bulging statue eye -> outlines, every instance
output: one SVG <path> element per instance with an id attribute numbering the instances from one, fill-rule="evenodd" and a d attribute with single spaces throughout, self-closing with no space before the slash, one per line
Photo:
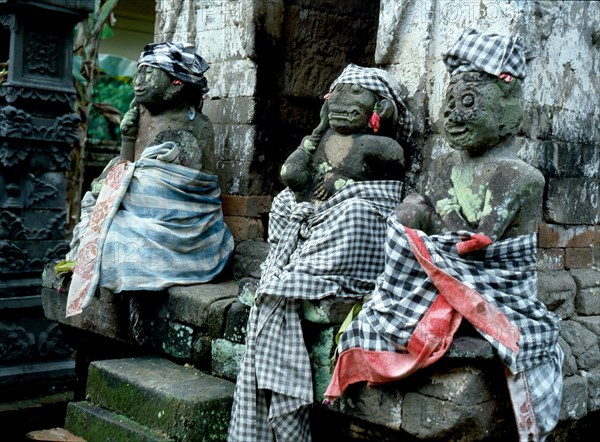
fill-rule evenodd
<path id="1" fill-rule="evenodd" d="M 463 96 L 462 101 L 463 106 L 468 107 L 472 107 L 474 103 L 474 96 L 470 94 L 466 94 L 468 95 Z"/>
<path id="2" fill-rule="evenodd" d="M 356 84 L 352 84 L 351 88 L 351 92 L 356 94 L 361 93 L 363 89 L 360 85 Z"/>

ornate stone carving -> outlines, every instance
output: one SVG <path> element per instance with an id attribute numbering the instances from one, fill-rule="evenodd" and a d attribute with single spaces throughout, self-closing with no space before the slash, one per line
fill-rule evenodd
<path id="1" fill-rule="evenodd" d="M 60 61 L 59 54 L 59 38 L 56 36 L 35 32 L 30 32 L 28 38 L 25 51 L 26 55 L 26 59 L 25 70 L 35 74 L 44 75 L 56 76 L 57 72 L 57 62 Z"/>
<path id="2" fill-rule="evenodd" d="M 79 121 L 79 117 L 74 114 L 65 114 L 53 119 L 41 118 L 33 116 L 27 112 L 10 105 L 2 108 L 0 112 L 0 137 L 44 140 L 48 140 L 66 142 L 73 142 L 77 140 L 77 129 Z"/>
<path id="3" fill-rule="evenodd" d="M 48 170 L 68 170 L 70 166 L 70 153 L 68 147 L 55 144 L 30 142 L 19 140 L 11 140 L 11 142 L 5 141 L 0 143 L 0 165 L 7 168 L 20 167 L 27 167 L 42 168 Z M 44 167 L 34 167 L 40 165 Z"/>
<path id="4" fill-rule="evenodd" d="M 11 361 L 25 359 L 30 353 L 30 348 L 35 344 L 35 340 L 34 336 L 22 327 L 13 324 L 9 325 L 0 323 L 0 360 L 5 361 Z"/>
<path id="5" fill-rule="evenodd" d="M 8 103 L 13 103 L 20 98 L 22 99 L 37 100 L 48 102 L 67 103 L 72 107 L 72 104 L 75 98 L 75 92 L 69 92 L 49 90 L 29 87 L 10 85 L 6 85 L 1 87 L 0 88 L 0 97 L 4 97 Z"/>
<path id="6" fill-rule="evenodd" d="M 21 240 L 26 238 L 26 230 L 23 225 L 22 220 L 13 213 L 9 211 L 2 211 L 0 214 L 0 238 L 7 239 L 9 238 L 14 239 Z"/>

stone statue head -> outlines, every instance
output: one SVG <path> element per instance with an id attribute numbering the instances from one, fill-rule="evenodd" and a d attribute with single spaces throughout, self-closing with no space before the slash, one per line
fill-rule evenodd
<path id="1" fill-rule="evenodd" d="M 408 139 L 412 130 L 412 116 L 402 101 L 400 86 L 394 77 L 382 69 L 361 67 L 350 63 L 331 85 L 321 112 L 321 120 L 322 126 L 330 127 L 336 132 L 342 134 L 348 134 L 360 132 L 375 133 L 396 138 Z"/>
<path id="2" fill-rule="evenodd" d="M 134 89 L 137 102 L 146 107 L 151 111 L 183 104 L 191 105 L 196 109 L 201 109 L 203 96 L 209 91 L 204 73 L 209 67 L 208 64 L 202 57 L 195 53 L 195 47 L 188 44 L 164 42 L 146 45 L 138 61 L 138 72 L 134 80 Z"/>
<path id="3" fill-rule="evenodd" d="M 498 144 L 516 134 L 522 120 L 523 112 L 521 101 L 521 80 L 515 78 L 509 83 L 497 77 L 481 72 L 464 72 L 453 77 L 448 85 L 442 109 L 445 135 L 449 145 L 458 150 L 465 150 L 474 153 L 485 150 Z"/>
<path id="4" fill-rule="evenodd" d="M 517 36 L 494 34 L 480 34 L 472 29 L 466 29 L 453 46 L 442 57 L 451 77 L 442 108 L 445 135 L 452 148 L 476 153 L 497 145 L 515 134 L 522 120 L 523 112 L 520 100 L 522 81 L 525 77 L 525 57 L 521 38 Z"/>

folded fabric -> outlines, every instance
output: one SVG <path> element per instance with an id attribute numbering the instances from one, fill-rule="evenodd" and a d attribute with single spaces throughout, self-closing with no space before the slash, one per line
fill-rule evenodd
<path id="1" fill-rule="evenodd" d="M 108 289 L 115 293 L 132 290 L 160 290 L 170 286 L 195 284 L 212 280 L 223 270 L 233 251 L 233 236 L 223 221 L 218 180 L 216 176 L 157 159 L 163 154 L 166 159 L 176 146 L 169 142 L 145 150 L 140 160 L 134 163 L 124 162 L 114 165 L 105 181 L 78 249 L 77 262 L 70 287 L 67 308 L 67 317 L 79 313 L 90 303 L 98 286 Z"/>
<path id="2" fill-rule="evenodd" d="M 473 29 L 466 29 L 455 43 L 443 56 L 443 60 L 451 77 L 463 72 L 471 71 L 484 72 L 499 77 L 503 74 L 508 74 L 513 77 L 523 79 L 526 75 L 526 63 L 522 40 L 519 36 L 511 36 L 495 34 L 480 34 Z"/>
<path id="3" fill-rule="evenodd" d="M 304 299 L 315 300 L 330 296 L 361 298 L 373 290 L 377 276 L 382 272 L 384 263 L 382 251 L 387 217 L 401 200 L 402 183 L 397 181 L 367 181 L 348 184 L 320 205 L 296 202 L 293 192 L 287 188 L 274 199 L 269 220 L 269 233 L 270 253 L 262 268 L 262 276 L 248 322 L 245 354 L 238 377 L 229 431 L 229 441 L 268 441 L 284 416 L 314 402 L 310 362 L 302 335 L 299 301 Z M 261 390 L 271 390 L 269 406 L 257 399 Z M 288 440 L 307 440 L 299 433 L 290 436 Z"/>
<path id="4" fill-rule="evenodd" d="M 481 236 L 464 231 L 428 236 L 422 232 L 405 227 L 393 216 L 388 220 L 385 269 L 372 295 L 339 339 L 339 358 L 325 396 L 330 399 L 338 398 L 349 384 L 365 381 L 372 386 L 404 378 L 436 361 L 446 353 L 462 320 L 466 319 L 494 347 L 499 358 L 505 365 L 512 392 L 524 389 L 514 386 L 520 382 L 528 384 L 527 403 L 521 403 L 524 409 L 532 409 L 540 427 L 534 429 L 519 420 L 519 431 L 544 434 L 556 425 L 561 402 L 562 388 L 561 366 L 563 353 L 558 345 L 559 319 L 537 299 L 536 236 L 531 234 L 492 243 L 483 248 L 457 248 L 457 244 L 486 243 Z"/>

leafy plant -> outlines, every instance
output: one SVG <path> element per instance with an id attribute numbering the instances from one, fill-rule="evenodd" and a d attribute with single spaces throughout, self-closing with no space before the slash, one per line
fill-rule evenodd
<path id="1" fill-rule="evenodd" d="M 74 56 L 73 65 L 76 95 L 75 112 L 80 116 L 80 126 L 78 130 L 78 141 L 73 148 L 71 154 L 71 159 L 74 166 L 69 178 L 69 184 L 67 193 L 69 218 L 68 223 L 68 229 L 70 232 L 80 217 L 80 202 L 83 192 L 83 183 L 85 170 L 87 138 L 90 112 L 93 106 L 93 95 L 95 80 L 98 73 L 99 56 L 98 51 L 101 39 L 111 31 L 110 27 L 114 20 L 113 12 L 120 0 L 96 0 L 95 9 L 87 18 L 76 26 L 74 38 Z"/>

